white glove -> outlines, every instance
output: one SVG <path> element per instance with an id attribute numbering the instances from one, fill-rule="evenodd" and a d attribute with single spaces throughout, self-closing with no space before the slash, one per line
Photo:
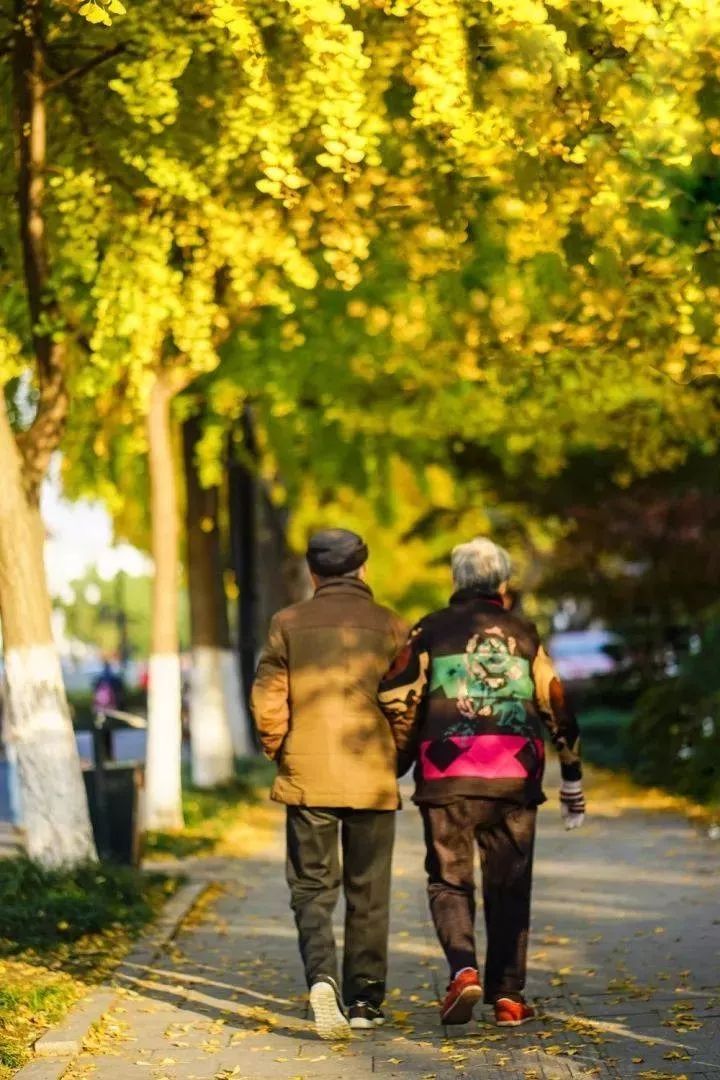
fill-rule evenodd
<path id="1" fill-rule="evenodd" d="M 566 830 L 572 830 L 580 827 L 584 822 L 586 806 L 581 781 L 571 781 L 563 780 L 561 784 L 560 795 L 561 814 Z"/>

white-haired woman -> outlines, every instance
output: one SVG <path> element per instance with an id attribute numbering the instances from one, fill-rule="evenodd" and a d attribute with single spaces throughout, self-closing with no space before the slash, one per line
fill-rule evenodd
<path id="1" fill-rule="evenodd" d="M 534 625 L 513 612 L 504 601 L 512 566 L 507 551 L 482 536 L 452 550 L 452 568 L 455 590 L 447 607 L 420 620 L 380 687 L 380 702 L 393 730 L 400 761 L 415 760 L 415 800 L 422 812 L 426 839 L 429 900 L 434 923 L 450 967 L 450 985 L 440 1013 L 444 1024 L 467 1023 L 481 997 L 494 1007 L 497 1024 L 514 1027 L 535 1017 L 524 997 L 536 812 L 543 799 L 544 727 L 560 756 L 562 777 L 561 808 L 568 829 L 582 824 L 584 816 L 578 725 Z M 484 991 L 479 978 L 475 941 L 474 844 L 480 847 L 487 942 Z"/>

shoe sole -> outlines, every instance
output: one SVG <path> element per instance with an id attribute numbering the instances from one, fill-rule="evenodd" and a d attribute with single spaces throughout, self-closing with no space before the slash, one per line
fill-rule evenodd
<path id="1" fill-rule="evenodd" d="M 447 1025 L 466 1024 L 472 1019 L 474 1008 L 482 997 L 482 990 L 480 986 L 467 986 L 449 1009 L 441 1015 L 441 1023 Z"/>
<path id="2" fill-rule="evenodd" d="M 385 1021 L 384 1019 L 369 1020 L 364 1018 L 351 1018 L 349 1023 L 352 1030 L 373 1030 L 384 1025 Z"/>
<path id="3" fill-rule="evenodd" d="M 516 1020 L 496 1020 L 495 1022 L 496 1026 L 503 1027 L 514 1027 L 521 1026 L 538 1018 L 534 1015 Z"/>
<path id="4" fill-rule="evenodd" d="M 350 1038 L 350 1025 L 340 1009 L 334 990 L 328 983 L 318 983 L 311 988 L 310 995 L 310 1003 L 314 1017 L 316 1031 L 319 1037 L 324 1040 L 337 1040 Z"/>

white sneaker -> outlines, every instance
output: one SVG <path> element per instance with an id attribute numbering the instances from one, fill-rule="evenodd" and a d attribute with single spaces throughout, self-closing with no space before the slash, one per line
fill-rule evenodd
<path id="1" fill-rule="evenodd" d="M 328 977 L 324 977 L 313 984 L 310 990 L 310 1004 L 313 1012 L 317 1034 L 323 1040 L 337 1040 L 349 1038 L 351 1034 L 350 1026 L 341 1005 L 339 991 L 334 981 Z"/>
<path id="2" fill-rule="evenodd" d="M 366 1002 L 362 1001 L 358 1001 L 349 1007 L 349 1021 L 351 1029 L 356 1030 L 370 1030 L 382 1026 L 385 1022 L 385 1017 L 381 1009 L 373 1006 Z"/>

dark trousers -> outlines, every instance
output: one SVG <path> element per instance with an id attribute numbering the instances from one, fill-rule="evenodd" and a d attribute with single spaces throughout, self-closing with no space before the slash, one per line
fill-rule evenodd
<path id="1" fill-rule="evenodd" d="M 518 997 L 525 987 L 534 841 L 537 809 L 522 807 L 504 800 L 460 797 L 447 806 L 421 805 L 427 850 L 426 866 L 430 907 L 439 940 L 445 952 L 452 976 L 465 967 L 478 968 L 475 943 L 475 907 L 474 848 L 476 841 L 480 850 L 487 945 L 484 985 L 485 1002 L 492 1003 L 500 996 Z"/>
<path id="2" fill-rule="evenodd" d="M 349 1006 L 360 999 L 378 1007 L 384 999 L 386 982 L 391 862 L 395 828 L 395 812 L 291 806 L 287 812 L 287 876 L 308 986 L 323 974 L 338 980 L 337 959 L 332 919 L 342 882 L 346 906 L 342 996 Z M 338 843 L 339 830 L 343 865 L 341 870 Z"/>

